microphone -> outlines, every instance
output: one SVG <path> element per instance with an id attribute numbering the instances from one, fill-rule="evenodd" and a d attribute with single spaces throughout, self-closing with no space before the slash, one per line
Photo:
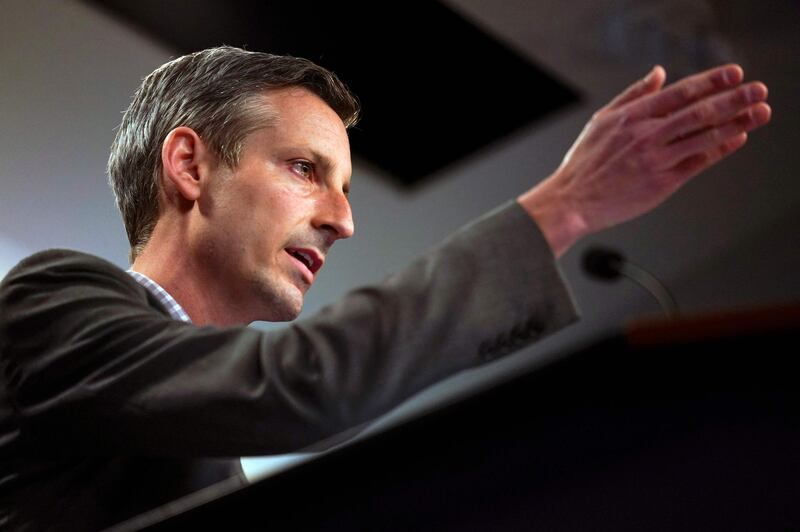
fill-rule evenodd
<path id="1" fill-rule="evenodd" d="M 649 292 L 656 300 L 667 317 L 673 318 L 677 316 L 678 312 L 677 302 L 669 291 L 658 279 L 641 267 L 631 262 L 618 251 L 608 248 L 596 246 L 589 249 L 584 253 L 582 263 L 584 271 L 594 278 L 611 283 L 624 276 L 635 282 Z"/>

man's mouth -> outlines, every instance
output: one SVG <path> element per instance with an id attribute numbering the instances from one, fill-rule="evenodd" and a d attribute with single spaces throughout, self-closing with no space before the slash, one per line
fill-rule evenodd
<path id="1" fill-rule="evenodd" d="M 313 276 L 320 269 L 324 261 L 321 257 L 319 253 L 312 249 L 308 248 L 286 248 L 286 252 L 293 257 L 306 266 Z"/>

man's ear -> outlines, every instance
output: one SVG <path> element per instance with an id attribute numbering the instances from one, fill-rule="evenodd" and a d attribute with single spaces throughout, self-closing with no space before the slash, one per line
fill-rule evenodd
<path id="1" fill-rule="evenodd" d="M 163 142 L 161 155 L 163 172 L 162 174 L 164 190 L 168 197 L 177 196 L 186 201 L 193 202 L 199 198 L 205 185 L 206 172 L 209 167 L 211 153 L 203 141 L 195 131 L 188 127 L 181 126 L 171 130 Z"/>

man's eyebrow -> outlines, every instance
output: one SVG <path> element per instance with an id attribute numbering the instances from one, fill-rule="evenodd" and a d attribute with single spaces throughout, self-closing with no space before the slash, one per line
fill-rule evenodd
<path id="1" fill-rule="evenodd" d="M 331 158 L 324 154 L 312 148 L 306 148 L 314 162 L 328 169 L 329 169 L 335 166 L 334 162 Z"/>

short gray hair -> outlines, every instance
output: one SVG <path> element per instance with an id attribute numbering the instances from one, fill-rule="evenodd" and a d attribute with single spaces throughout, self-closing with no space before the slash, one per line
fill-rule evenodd
<path id="1" fill-rule="evenodd" d="M 108 164 L 109 181 L 121 213 L 131 248 L 130 259 L 132 263 L 150 239 L 159 215 L 159 186 L 162 167 L 161 147 L 170 130 L 182 126 L 190 127 L 206 142 L 221 161 L 233 169 L 238 165 L 244 141 L 248 134 L 269 124 L 274 117 L 262 104 L 265 91 L 291 87 L 302 87 L 317 95 L 337 113 L 347 128 L 355 125 L 359 117 L 359 105 L 354 95 L 333 73 L 306 59 L 248 51 L 226 45 L 182 56 L 161 66 L 144 79 L 124 115 L 111 148 Z"/>

